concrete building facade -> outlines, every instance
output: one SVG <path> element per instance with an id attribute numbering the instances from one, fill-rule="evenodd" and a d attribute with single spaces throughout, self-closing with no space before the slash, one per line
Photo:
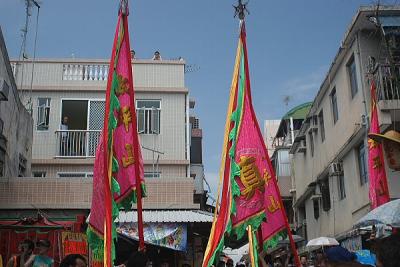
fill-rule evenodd
<path id="1" fill-rule="evenodd" d="M 30 176 L 31 170 L 32 148 L 32 129 L 33 121 L 29 113 L 25 108 L 20 100 L 9 59 L 2 32 L 0 27 L 0 179 L 3 180 L 11 177 Z"/>
<path id="2" fill-rule="evenodd" d="M 305 121 L 296 137 L 290 152 L 292 156 L 294 169 L 293 176 L 296 190 L 294 198 L 294 206 L 296 214 L 296 222 L 298 230 L 307 240 L 321 236 L 331 236 L 343 240 L 347 237 L 354 223 L 370 210 L 368 173 L 368 149 L 367 136 L 371 97 L 370 90 L 370 79 L 375 79 L 377 86 L 377 92 L 380 126 L 382 133 L 399 125 L 400 105 L 398 98 L 399 87 L 390 88 L 398 94 L 387 97 L 383 96 L 389 87 L 384 82 L 388 77 L 388 56 L 391 50 L 399 49 L 395 47 L 387 47 L 385 43 L 384 25 L 377 26 L 373 23 L 376 12 L 376 7 L 361 7 L 353 18 L 326 77 L 320 87 Z M 391 198 L 400 198 L 399 172 L 392 172 L 385 164 Z M 400 7 L 380 7 L 379 12 L 379 17 L 387 17 L 400 18 Z"/>

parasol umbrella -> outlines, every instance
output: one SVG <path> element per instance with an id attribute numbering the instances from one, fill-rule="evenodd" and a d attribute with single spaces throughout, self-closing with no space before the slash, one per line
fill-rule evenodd
<path id="1" fill-rule="evenodd" d="M 356 228 L 373 225 L 378 224 L 382 224 L 389 225 L 396 228 L 400 228 L 400 199 L 397 199 L 384 204 L 378 207 L 371 211 L 359 220 L 353 227 Z"/>
<path id="2" fill-rule="evenodd" d="M 313 239 L 309 241 L 308 242 L 306 246 L 306 247 L 317 246 L 332 246 L 339 245 L 338 241 L 334 238 L 326 237 L 320 237 Z"/>

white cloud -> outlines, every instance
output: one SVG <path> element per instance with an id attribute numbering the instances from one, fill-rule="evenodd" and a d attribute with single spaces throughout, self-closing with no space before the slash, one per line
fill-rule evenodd
<path id="1" fill-rule="evenodd" d="M 281 91 L 284 95 L 288 95 L 296 98 L 300 97 L 301 99 L 305 97 L 313 99 L 321 84 L 324 77 L 326 76 L 327 66 L 322 66 L 308 74 L 300 77 L 295 77 L 284 82 L 281 87 Z"/>

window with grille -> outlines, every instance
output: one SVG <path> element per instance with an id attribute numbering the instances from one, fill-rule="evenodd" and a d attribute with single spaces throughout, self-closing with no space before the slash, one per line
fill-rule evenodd
<path id="1" fill-rule="evenodd" d="M 323 110 L 321 110 L 318 116 L 319 123 L 320 127 L 320 131 L 321 141 L 322 143 L 325 139 L 325 132 L 324 123 Z"/>
<path id="2" fill-rule="evenodd" d="M 357 151 L 358 155 L 358 161 L 360 180 L 360 184 L 363 185 L 367 183 L 368 182 L 368 178 L 366 162 L 366 157 L 364 144 L 363 143 L 358 147 Z"/>
<path id="3" fill-rule="evenodd" d="M 319 218 L 320 214 L 320 208 L 319 201 L 318 199 L 314 199 L 313 202 L 313 208 L 314 218 L 317 220 Z"/>
<path id="4" fill-rule="evenodd" d="M 89 172 L 58 172 L 57 174 L 59 178 L 91 178 L 93 177 L 93 173 Z"/>
<path id="5" fill-rule="evenodd" d="M 137 123 L 137 127 L 140 134 L 160 134 L 160 124 L 161 104 L 161 100 L 136 100 Z"/>
<path id="6" fill-rule="evenodd" d="M 314 155 L 314 146 L 313 133 L 311 130 L 309 133 L 309 139 L 310 147 L 311 157 L 315 156 Z"/>
<path id="7" fill-rule="evenodd" d="M 161 172 L 144 172 L 144 177 L 145 179 L 160 178 L 161 176 Z"/>
<path id="8" fill-rule="evenodd" d="M 321 180 L 320 185 L 320 189 L 322 197 L 322 209 L 325 211 L 329 211 L 331 208 L 330 188 L 329 185 L 329 179 L 327 176 L 325 179 Z"/>
<path id="9" fill-rule="evenodd" d="M 340 174 L 338 177 L 338 190 L 339 200 L 341 200 L 345 198 L 346 198 L 345 184 L 344 179 L 344 174 Z"/>
<path id="10" fill-rule="evenodd" d="M 350 86 L 352 99 L 355 96 L 358 91 L 357 77 L 355 60 L 354 59 L 354 55 L 353 55 L 347 64 L 347 68 L 350 81 Z"/>
<path id="11" fill-rule="evenodd" d="M 33 171 L 32 174 L 33 177 L 38 177 L 42 178 L 46 177 L 46 172 L 44 171 Z"/>
<path id="12" fill-rule="evenodd" d="M 334 88 L 331 93 L 330 96 L 331 100 L 332 112 L 334 124 L 338 121 L 339 117 L 338 110 L 337 96 L 336 92 L 336 88 Z"/>
<path id="13" fill-rule="evenodd" d="M 26 176 L 26 171 L 27 159 L 21 154 L 19 154 L 19 170 L 18 175 L 19 177 L 23 177 Z"/>
<path id="14" fill-rule="evenodd" d="M 37 111 L 37 130 L 40 131 L 48 130 L 49 129 L 49 125 L 50 105 L 50 98 L 38 98 Z"/>

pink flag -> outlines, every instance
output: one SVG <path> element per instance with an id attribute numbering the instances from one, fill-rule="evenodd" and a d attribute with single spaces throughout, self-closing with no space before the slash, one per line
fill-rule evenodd
<path id="1" fill-rule="evenodd" d="M 383 155 L 382 144 L 379 143 L 370 138 L 368 140 L 368 148 L 369 154 L 368 159 L 369 181 L 369 196 L 371 203 L 372 210 L 373 209 L 389 201 L 390 201 L 387 179 L 385 169 L 384 159 Z M 379 124 L 378 119 L 378 115 L 376 103 L 376 89 L 375 82 L 376 81 L 372 80 L 371 85 L 371 109 L 370 134 L 380 134 Z"/>

